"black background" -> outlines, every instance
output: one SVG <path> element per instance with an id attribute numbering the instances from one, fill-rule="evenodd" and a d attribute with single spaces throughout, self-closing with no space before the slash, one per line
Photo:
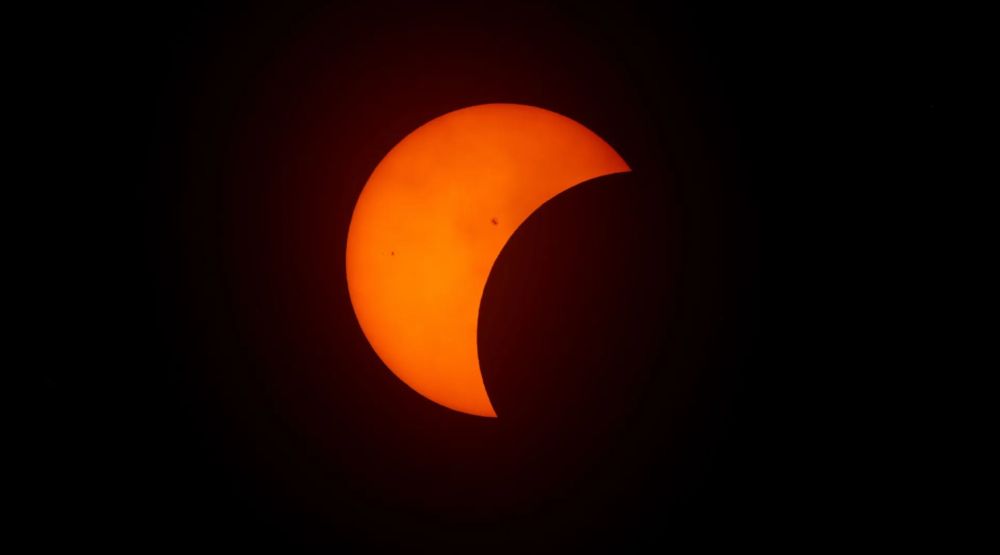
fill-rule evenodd
<path id="1" fill-rule="evenodd" d="M 363 547 L 477 550 L 738 540 L 808 533 L 842 512 L 837 490 L 852 480 L 836 446 L 852 411 L 830 409 L 842 350 L 821 341 L 842 332 L 846 317 L 834 308 L 852 286 L 845 270 L 823 261 L 851 231 L 825 229 L 849 159 L 866 157 L 854 123 L 859 78 L 843 80 L 847 43 L 828 40 L 822 16 L 759 6 L 509 3 L 470 6 L 389 2 L 103 9 L 60 14 L 49 27 L 37 78 L 66 154 L 57 168 L 39 168 L 66 186 L 54 208 L 57 269 L 48 285 L 59 309 L 58 344 L 41 355 L 59 369 L 44 379 L 49 410 L 36 419 L 44 450 L 37 509 L 46 521 L 60 523 L 46 538 L 60 542 L 92 537 L 138 545 L 268 549 Z M 500 419 L 482 419 L 448 411 L 412 392 L 384 367 L 360 333 L 347 296 L 342 250 L 354 201 L 381 156 L 415 127 L 450 110 L 488 102 L 523 102 L 567 115 L 593 130 L 621 153 L 634 172 L 594 180 L 548 202 L 518 230 L 495 264 L 481 307 L 479 349 L 486 384 Z"/>

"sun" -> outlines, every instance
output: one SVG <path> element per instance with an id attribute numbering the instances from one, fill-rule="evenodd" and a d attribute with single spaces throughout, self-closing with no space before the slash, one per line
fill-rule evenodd
<path id="1" fill-rule="evenodd" d="M 352 216 L 346 248 L 347 281 L 352 305 L 365 336 L 386 366 L 406 384 L 432 401 L 461 412 L 495 418 L 496 414 L 482 380 L 477 348 L 477 326 L 480 301 L 494 261 L 518 226 L 545 202 L 574 185 L 605 175 L 631 170 L 617 152 L 593 132 L 569 118 L 541 108 L 514 104 L 485 104 L 457 110 L 431 120 L 401 140 L 375 168 L 359 197 Z"/>

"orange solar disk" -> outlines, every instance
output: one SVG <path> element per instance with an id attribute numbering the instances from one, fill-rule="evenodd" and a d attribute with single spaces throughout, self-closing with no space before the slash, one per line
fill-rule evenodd
<path id="1" fill-rule="evenodd" d="M 481 297 L 494 261 L 511 235 L 534 210 L 562 191 L 593 178 L 630 170 L 621 157 L 597 135 L 570 118 L 536 107 L 512 104 L 487 104 L 461 109 L 441 116 L 416 129 L 393 148 L 373 171 L 355 206 L 348 235 L 346 254 L 347 281 L 352 304 L 363 332 L 380 358 L 402 381 L 427 398 L 456 411 L 495 418 L 496 414 L 483 384 L 477 349 L 477 323 Z"/>

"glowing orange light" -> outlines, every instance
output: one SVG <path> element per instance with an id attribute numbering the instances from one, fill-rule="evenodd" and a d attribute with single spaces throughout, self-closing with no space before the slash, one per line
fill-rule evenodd
<path id="1" fill-rule="evenodd" d="M 629 171 L 629 167 L 611 147 L 591 131 L 571 119 L 540 108 L 511 104 L 487 104 L 454 111 L 422 125 L 396 145 L 373 171 L 357 202 L 350 225 L 346 254 L 347 278 L 351 300 L 361 328 L 381 360 L 404 382 L 424 396 L 451 409 L 479 416 L 496 416 L 484 386 L 477 353 L 477 322 L 481 297 L 493 263 L 516 228 L 543 203 L 572 186 L 603 175 Z"/>

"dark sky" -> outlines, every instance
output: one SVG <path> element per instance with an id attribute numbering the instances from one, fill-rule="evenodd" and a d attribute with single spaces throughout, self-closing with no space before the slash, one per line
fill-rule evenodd
<path id="1" fill-rule="evenodd" d="M 859 100 L 884 72 L 846 68 L 849 46 L 833 41 L 822 16 L 772 8 L 673 3 L 655 8 L 636 3 L 284 3 L 86 10 L 45 15 L 33 75 L 65 156 L 44 174 L 63 184 L 51 212 L 67 224 L 51 231 L 60 247 L 48 286 L 61 316 L 51 333 L 60 346 L 40 352 L 45 363 L 60 369 L 43 380 L 48 409 L 32 422 L 40 443 L 39 492 L 31 511 L 55 526 L 52 541 L 102 540 L 124 545 L 288 551 L 350 547 L 468 550 L 528 549 L 762 538 L 813 529 L 838 510 L 832 493 L 846 482 L 836 426 L 853 418 L 831 400 L 846 357 L 826 341 L 850 328 L 846 316 L 834 310 L 852 281 L 824 257 L 853 231 L 824 228 L 846 196 L 867 194 L 846 163 L 874 156 L 869 134 L 858 131 Z M 497 260 L 481 306 L 479 347 L 485 382 L 501 419 L 487 420 L 448 411 L 411 391 L 382 365 L 359 330 L 347 296 L 343 257 L 351 208 L 369 173 L 392 146 L 419 125 L 450 110 L 488 102 L 518 102 L 550 109 L 583 123 L 615 147 L 634 172 L 594 180 L 559 196 L 525 222 Z M 921 127 L 897 114 L 926 108 L 927 93 L 895 98 L 878 91 L 884 120 Z M 911 71 L 903 61 L 888 72 Z"/>

